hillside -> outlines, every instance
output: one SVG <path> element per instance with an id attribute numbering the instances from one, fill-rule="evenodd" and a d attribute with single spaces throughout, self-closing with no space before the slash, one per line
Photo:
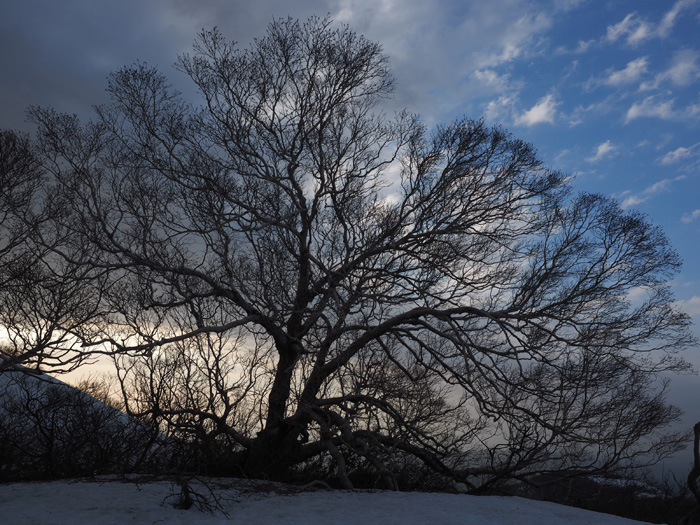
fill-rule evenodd
<path id="1" fill-rule="evenodd" d="M 5 370 L 0 375 L 0 482 L 64 478 L 133 471 L 152 459 L 156 437 L 148 428 L 91 396 L 52 377 L 19 369 L 12 371 Z"/>

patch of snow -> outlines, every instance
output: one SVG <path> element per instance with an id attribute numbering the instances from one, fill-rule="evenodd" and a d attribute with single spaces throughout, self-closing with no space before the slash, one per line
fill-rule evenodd
<path id="1" fill-rule="evenodd" d="M 210 483 L 224 512 L 206 513 L 195 509 L 181 510 L 173 508 L 173 483 L 160 481 L 139 484 L 103 479 L 95 481 L 62 481 L 0 485 L 0 513 L 3 523 L 29 525 L 47 524 L 58 525 L 186 524 L 191 525 L 220 524 L 278 524 L 398 525 L 425 523 L 448 525 L 545 525 L 566 523 L 572 525 L 630 525 L 641 522 L 556 504 L 513 497 L 373 491 L 335 491 L 297 492 L 290 490 L 255 491 L 244 481 L 229 480 L 226 484 Z M 191 487 L 204 495 L 203 487 L 193 483 Z"/>
<path id="2" fill-rule="evenodd" d="M 640 480 L 635 480 L 623 478 L 615 478 L 599 476 L 592 476 L 587 478 L 588 479 L 600 485 L 631 489 L 636 491 L 638 497 L 644 497 L 648 498 L 661 497 L 662 495 L 661 491 L 651 485 Z"/>

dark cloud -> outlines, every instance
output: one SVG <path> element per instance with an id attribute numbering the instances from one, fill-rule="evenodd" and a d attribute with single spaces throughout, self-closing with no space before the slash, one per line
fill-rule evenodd
<path id="1" fill-rule="evenodd" d="M 91 106 L 105 101 L 106 76 L 115 69 L 138 60 L 167 67 L 174 61 L 176 55 L 189 47 L 194 37 L 194 32 L 188 27 L 179 27 L 153 5 L 134 1 L 118 2 L 67 1 L 23 1 L 0 3 L 0 43 L 4 52 L 0 55 L 0 98 L 4 101 L 0 110 L 0 127 L 25 128 L 24 113 L 28 105 L 51 105 L 62 111 L 89 117 Z"/>
<path id="2" fill-rule="evenodd" d="M 0 110 L 0 127 L 24 127 L 24 110 L 29 104 L 50 105 L 60 110 L 88 116 L 92 105 L 105 101 L 105 77 L 114 69 L 138 60 L 160 66 L 179 88 L 177 77 L 169 68 L 179 54 L 188 51 L 198 31 L 217 25 L 226 36 L 244 46 L 264 33 L 270 20 L 289 16 L 303 20 L 314 14 L 350 24 L 355 30 L 381 43 L 390 57 L 398 88 L 395 98 L 387 109 L 408 109 L 428 114 L 447 114 L 467 98 L 463 90 L 472 88 L 469 76 L 474 69 L 500 63 L 520 54 L 531 36 L 546 27 L 546 20 L 526 6 L 510 0 L 487 4 L 454 2 L 428 3 L 419 0 L 362 2 L 355 0 L 323 0 L 301 1 L 261 0 L 255 2 L 226 0 L 199 2 L 176 0 L 102 2 L 74 0 L 54 1 L 14 0 L 0 3 L 0 42 L 4 51 L 0 63 L 0 95 L 5 103 Z"/>

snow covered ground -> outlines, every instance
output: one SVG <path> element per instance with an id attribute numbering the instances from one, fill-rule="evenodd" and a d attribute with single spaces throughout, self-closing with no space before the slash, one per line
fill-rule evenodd
<path id="1" fill-rule="evenodd" d="M 163 481 L 136 484 L 104 479 L 100 481 L 66 481 L 6 484 L 0 486 L 0 523 L 7 525 L 119 525 L 128 524 L 189 525 L 234 523 L 239 524 L 324 524 L 393 525 L 419 524 L 560 525 L 618 525 L 640 523 L 635 521 L 560 505 L 513 497 L 475 496 L 444 494 L 351 491 L 315 491 L 297 492 L 281 485 L 268 485 L 271 491 L 243 481 L 229 480 L 209 483 L 225 512 L 206 513 L 196 509 L 180 510 L 173 507 L 173 484 Z M 206 488 L 192 484 L 199 493 L 207 492 Z"/>

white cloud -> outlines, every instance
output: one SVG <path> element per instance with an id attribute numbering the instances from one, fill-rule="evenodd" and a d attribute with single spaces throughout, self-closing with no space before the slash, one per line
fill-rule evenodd
<path id="1" fill-rule="evenodd" d="M 553 4 L 553 8 L 558 9 L 564 11 L 568 11 L 577 7 L 581 4 L 587 0 L 559 0 Z"/>
<path id="2" fill-rule="evenodd" d="M 638 286 L 631 289 L 627 292 L 626 297 L 628 301 L 634 304 L 639 304 L 646 299 L 648 299 L 651 292 L 650 288 L 647 286 Z"/>
<path id="3" fill-rule="evenodd" d="M 599 41 L 595 39 L 591 39 L 589 40 L 579 40 L 575 48 L 572 49 L 562 45 L 556 47 L 553 51 L 555 55 L 580 54 L 584 54 L 597 45 Z"/>
<path id="4" fill-rule="evenodd" d="M 384 51 L 391 59 L 392 71 L 400 88 L 390 103 L 394 109 L 408 108 L 422 114 L 431 114 L 441 119 L 451 117 L 454 109 L 464 104 L 464 91 L 476 85 L 476 91 L 484 91 L 485 81 L 502 82 L 498 87 L 496 97 L 514 88 L 510 78 L 508 86 L 502 87 L 506 79 L 498 67 L 517 59 L 534 56 L 539 52 L 546 31 L 553 26 L 555 14 L 543 9 L 533 8 L 532 4 L 507 1 L 454 3 L 448 2 L 426 2 L 422 0 L 379 0 L 372 2 L 361 0 L 335 0 L 327 5 L 335 8 L 315 8 L 318 13 L 329 12 L 335 21 L 345 23 L 368 38 L 380 42 Z M 481 71 L 482 79 L 476 76 L 475 71 Z M 312 6 L 321 0 L 307 2 Z"/>
<path id="5" fill-rule="evenodd" d="M 693 104 L 689 106 L 685 109 L 685 113 L 687 116 L 692 118 L 700 116 L 700 103 L 696 103 L 698 104 Z"/>
<path id="6" fill-rule="evenodd" d="M 635 45 L 648 38 L 653 32 L 651 25 L 647 22 L 639 18 L 634 12 L 626 16 L 622 21 L 612 26 L 608 26 L 607 31 L 607 40 L 614 42 L 621 38 L 626 38 L 628 44 Z"/>
<path id="7" fill-rule="evenodd" d="M 500 91 L 505 90 L 509 85 L 509 76 L 506 74 L 500 75 L 491 69 L 479 69 L 474 72 L 474 76 L 483 83 Z"/>
<path id="8" fill-rule="evenodd" d="M 690 213 L 684 214 L 681 219 L 681 221 L 685 223 L 689 223 L 694 221 L 700 218 L 700 209 L 696 209 Z"/>
<path id="9" fill-rule="evenodd" d="M 513 95 L 502 95 L 498 99 L 492 100 L 488 103 L 484 110 L 484 115 L 487 120 L 494 121 L 503 121 L 509 119 L 512 114 L 513 108 L 517 98 Z"/>
<path id="10" fill-rule="evenodd" d="M 578 43 L 577 47 L 574 52 L 577 53 L 584 53 L 589 49 L 595 44 L 595 40 L 590 40 L 586 41 L 580 40 Z"/>
<path id="11" fill-rule="evenodd" d="M 555 156 L 555 163 L 559 163 L 560 161 L 566 157 L 571 153 L 571 149 L 563 149 L 560 153 Z"/>
<path id="12" fill-rule="evenodd" d="M 679 147 L 675 150 L 667 153 L 664 156 L 661 160 L 661 164 L 668 165 L 686 159 L 694 157 L 700 155 L 700 142 L 688 147 Z"/>
<path id="13" fill-rule="evenodd" d="M 646 40 L 653 38 L 666 38 L 672 30 L 681 11 L 697 4 L 700 0 L 678 0 L 668 12 L 666 12 L 658 24 L 649 21 L 641 18 L 635 13 L 629 13 L 621 22 L 607 27 L 606 39 L 611 42 L 615 42 L 621 39 L 625 39 L 627 44 L 634 46 L 639 44 Z"/>
<path id="14" fill-rule="evenodd" d="M 651 96 L 646 98 L 641 102 L 636 102 L 629 108 L 626 115 L 625 122 L 628 123 L 636 118 L 647 117 L 654 117 L 664 119 L 666 120 L 674 118 L 676 116 L 673 109 L 674 100 L 658 101 L 655 97 Z"/>
<path id="15" fill-rule="evenodd" d="M 499 56 L 497 55 L 496 63 L 507 62 L 519 57 L 523 54 L 523 47 L 518 43 L 508 42 L 503 46 L 502 51 Z"/>
<path id="16" fill-rule="evenodd" d="M 591 115 L 601 117 L 599 116 L 607 115 L 617 110 L 618 101 L 615 97 L 610 96 L 585 106 L 579 105 L 568 115 L 569 125 L 573 127 L 587 120 Z"/>
<path id="17" fill-rule="evenodd" d="M 602 80 L 602 83 L 607 85 L 618 86 L 631 83 L 637 81 L 641 76 L 643 74 L 647 72 L 647 67 L 648 63 L 646 57 L 642 57 L 628 63 L 624 69 L 616 71 L 610 71 L 605 79 Z"/>
<path id="18" fill-rule="evenodd" d="M 692 296 L 689 300 L 684 300 L 676 301 L 676 306 L 677 306 L 688 315 L 693 316 L 700 315 L 700 296 Z"/>
<path id="19" fill-rule="evenodd" d="M 534 56 L 540 51 L 541 35 L 555 23 L 551 14 L 545 10 L 537 11 L 523 3 L 512 3 L 507 6 L 500 2 L 465 2 L 461 4 L 468 7 L 469 13 L 459 27 L 460 34 L 458 40 L 465 41 L 461 49 L 474 49 L 469 55 L 474 58 L 478 69 L 492 68 L 522 57 Z M 440 41 L 444 41 L 444 34 L 439 33 Z M 433 3 L 425 3 L 434 9 Z M 445 25 L 454 25 L 452 21 Z M 403 1 L 397 3 L 403 6 Z"/>
<path id="20" fill-rule="evenodd" d="M 586 84 L 587 89 L 595 88 L 600 85 L 605 85 L 617 87 L 638 81 L 642 75 L 648 71 L 648 62 L 647 57 L 641 57 L 628 63 L 624 69 L 618 70 L 611 68 L 607 69 L 603 77 L 591 77 Z"/>
<path id="21" fill-rule="evenodd" d="M 628 110 L 625 117 L 626 124 L 635 119 L 644 117 L 651 118 L 659 118 L 665 120 L 697 120 L 700 116 L 700 103 L 696 104 L 692 104 L 679 108 L 674 108 L 675 99 L 665 100 L 658 95 L 645 97 L 642 101 L 634 103 Z"/>
<path id="22" fill-rule="evenodd" d="M 690 7 L 698 2 L 698 0 L 678 0 L 674 5 L 671 10 L 666 13 L 659 24 L 657 31 L 662 37 L 666 37 L 670 33 L 681 10 Z"/>
<path id="23" fill-rule="evenodd" d="M 614 154 L 618 148 L 612 144 L 610 140 L 605 141 L 597 146 L 595 154 L 593 156 L 586 158 L 586 161 L 591 162 L 597 162 L 601 160 L 605 157 Z"/>
<path id="24" fill-rule="evenodd" d="M 669 152 L 662 158 L 661 163 L 664 164 L 670 164 L 678 161 L 685 158 L 689 157 L 691 153 L 689 148 L 680 147 L 675 150 L 671 152 Z"/>
<path id="25" fill-rule="evenodd" d="M 627 15 L 622 21 L 614 25 L 607 27 L 607 39 L 612 42 L 616 41 L 621 37 L 629 32 L 633 17 L 636 17 L 636 14 L 632 13 Z"/>
<path id="26" fill-rule="evenodd" d="M 675 85 L 683 86 L 688 85 L 700 78 L 700 68 L 697 64 L 698 57 L 700 56 L 697 51 L 688 49 L 679 51 L 675 54 L 673 63 L 669 69 L 661 75 L 665 78 L 669 78 Z"/>
<path id="27" fill-rule="evenodd" d="M 642 203 L 648 199 L 643 197 L 637 196 L 631 196 L 626 198 L 625 198 L 621 204 L 622 209 L 626 209 L 637 205 Z"/>
<path id="28" fill-rule="evenodd" d="M 521 125 L 532 126 L 541 123 L 553 123 L 555 118 L 556 108 L 560 103 L 556 101 L 554 96 L 550 94 L 542 98 L 530 109 L 515 118 L 515 125 Z"/>
<path id="29" fill-rule="evenodd" d="M 624 199 L 621 205 L 622 208 L 625 209 L 645 202 L 659 193 L 666 191 L 668 191 L 672 183 L 685 179 L 687 177 L 683 175 L 677 177 L 664 179 L 653 184 L 644 189 L 643 191 L 637 194 L 631 195 Z M 622 195 L 629 195 L 629 192 L 626 192 Z"/>
<path id="30" fill-rule="evenodd" d="M 665 71 L 656 75 L 653 81 L 643 83 L 640 88 L 643 90 L 656 89 L 663 81 L 668 80 L 675 85 L 680 86 L 685 86 L 690 84 L 700 77 L 700 68 L 697 63 L 700 53 L 694 50 L 686 49 L 676 52 L 669 68 Z"/>

